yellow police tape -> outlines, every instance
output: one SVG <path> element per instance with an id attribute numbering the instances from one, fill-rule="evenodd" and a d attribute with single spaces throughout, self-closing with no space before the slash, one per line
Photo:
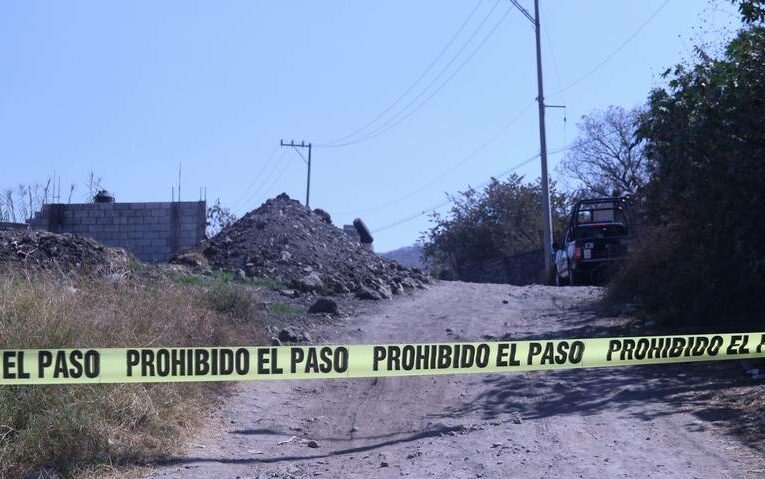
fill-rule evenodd
<path id="1" fill-rule="evenodd" d="M 125 383 L 291 379 L 352 378 L 434 375 L 466 373 L 504 373 L 525 371 L 654 364 L 765 357 L 765 333 L 753 333 L 518 341 L 447 343 L 326 346 L 232 347 L 202 348 L 131 348 L 0 350 L 0 385 L 48 384 Z"/>

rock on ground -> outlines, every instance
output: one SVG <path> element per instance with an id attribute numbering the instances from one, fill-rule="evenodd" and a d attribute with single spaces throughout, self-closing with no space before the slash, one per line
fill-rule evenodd
<path id="1" fill-rule="evenodd" d="M 309 308 L 307 313 L 316 314 L 326 313 L 335 315 L 339 313 L 339 308 L 336 302 L 329 298 L 322 297 L 317 299 Z"/>

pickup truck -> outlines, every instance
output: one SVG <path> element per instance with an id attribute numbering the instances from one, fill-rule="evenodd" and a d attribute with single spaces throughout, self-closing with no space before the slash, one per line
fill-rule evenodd
<path id="1" fill-rule="evenodd" d="M 556 285 L 573 285 L 603 281 L 614 264 L 624 259 L 629 253 L 632 240 L 632 230 L 627 198 L 617 197 L 613 198 L 585 199 L 579 201 L 574 205 L 565 234 L 554 242 L 554 276 Z"/>

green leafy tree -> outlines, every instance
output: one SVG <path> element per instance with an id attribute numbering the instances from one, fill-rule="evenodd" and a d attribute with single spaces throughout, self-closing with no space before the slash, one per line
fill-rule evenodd
<path id="1" fill-rule="evenodd" d="M 431 216 L 432 226 L 423 236 L 423 254 L 436 275 L 449 278 L 456 278 L 461 267 L 475 262 L 542 249 L 543 230 L 540 183 L 524 183 L 522 176 L 513 175 L 503 181 L 492 178 L 491 182 L 480 191 L 472 188 L 450 197 L 453 204 L 447 216 L 436 214 Z M 560 230 L 565 221 L 566 197 L 556 191 L 552 184 L 551 200 L 553 208 L 556 229 Z"/>
<path id="2" fill-rule="evenodd" d="M 234 223 L 237 219 L 236 215 L 228 208 L 221 205 L 220 199 L 216 199 L 215 203 L 207 209 L 207 225 L 206 234 L 209 239 L 217 234 L 223 229 Z"/>
<path id="3" fill-rule="evenodd" d="M 648 233 L 641 252 L 614 287 L 616 293 L 638 295 L 650 306 L 676 312 L 675 318 L 697 321 L 704 318 L 714 321 L 726 317 L 757 319 L 765 309 L 765 211 L 765 73 L 765 29 L 758 23 L 762 21 L 762 2 L 740 2 L 743 19 L 750 24 L 731 41 L 720 58 L 712 58 L 700 49 L 696 50 L 696 63 L 689 66 L 679 65 L 667 72 L 668 86 L 652 92 L 638 132 L 645 140 L 652 180 L 647 189 L 648 216 L 653 219 L 655 229 Z"/>

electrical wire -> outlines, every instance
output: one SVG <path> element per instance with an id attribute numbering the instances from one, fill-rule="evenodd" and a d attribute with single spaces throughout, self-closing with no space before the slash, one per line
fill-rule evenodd
<path id="1" fill-rule="evenodd" d="M 338 212 L 338 214 L 349 214 L 353 215 L 372 212 L 389 207 L 410 198 L 432 186 L 474 158 L 499 138 L 516 123 L 520 120 L 536 101 L 531 101 L 514 117 L 483 143 L 450 168 L 428 182 L 409 192 L 397 198 L 375 206 L 351 212 Z"/>
<path id="2" fill-rule="evenodd" d="M 605 65 L 638 36 L 659 14 L 669 3 L 672 0 L 666 0 L 627 38 L 627 39 L 601 61 L 590 70 L 566 86 L 550 95 L 551 96 L 557 95 L 574 87 L 592 75 Z"/>
<path id="3" fill-rule="evenodd" d="M 261 202 L 266 199 L 269 195 L 269 193 L 275 185 L 277 185 L 281 179 L 290 167 L 294 158 L 295 151 L 293 149 L 293 155 L 287 157 L 285 161 L 283 162 L 284 166 L 279 173 L 264 191 L 264 195 L 261 199 Z"/>
<path id="4" fill-rule="evenodd" d="M 272 178 L 274 173 L 278 170 L 284 159 L 288 151 L 287 149 L 284 149 L 276 162 L 273 163 L 273 167 L 264 175 L 261 178 L 258 186 L 249 196 L 242 207 L 246 209 L 248 205 L 252 204 L 253 200 L 258 197 L 259 194 L 262 190 L 263 186 Z M 241 217 L 241 210 L 240 215 Z"/>
<path id="5" fill-rule="evenodd" d="M 280 145 L 275 145 L 274 149 L 271 152 L 253 179 L 244 191 L 235 202 L 231 204 L 230 208 L 233 210 L 244 198 L 249 192 L 252 188 L 261 178 L 262 173 L 264 172 L 266 167 L 274 156 L 276 152 Z"/>
<path id="6" fill-rule="evenodd" d="M 510 12 L 509 7 L 499 20 L 477 46 L 449 76 L 431 93 L 409 111 L 406 111 L 413 105 L 435 85 L 461 55 L 481 30 L 501 1 L 498 0 L 471 35 L 459 50 L 437 75 L 410 101 L 394 115 L 373 130 L 356 139 L 343 142 L 315 145 L 322 148 L 333 148 L 344 147 L 368 141 L 381 135 L 394 128 L 424 106 L 448 84 L 469 62 L 495 32 Z"/>
<path id="7" fill-rule="evenodd" d="M 373 230 L 373 233 L 375 233 L 389 229 L 417 218 L 424 215 L 429 214 L 440 208 L 445 206 L 452 202 L 452 199 L 447 199 L 431 207 L 398 220 Z M 504 171 L 497 175 L 493 175 L 491 179 L 497 179 L 502 178 L 537 159 L 542 155 L 536 154 L 515 165 L 509 169 Z M 548 155 L 554 155 L 565 151 L 565 148 L 560 148 L 548 152 Z M 489 184 L 493 180 L 489 180 L 482 183 L 477 187 L 481 188 Z"/>
<path id="8" fill-rule="evenodd" d="M 399 104 L 425 77 L 429 73 L 455 41 L 473 17 L 485 0 L 479 0 L 473 8 L 467 17 L 462 23 L 446 44 L 414 82 L 402 93 L 398 97 L 395 101 L 367 123 L 361 127 L 342 137 L 326 143 L 329 145 L 342 142 L 350 138 L 363 131 L 375 123 Z"/>

